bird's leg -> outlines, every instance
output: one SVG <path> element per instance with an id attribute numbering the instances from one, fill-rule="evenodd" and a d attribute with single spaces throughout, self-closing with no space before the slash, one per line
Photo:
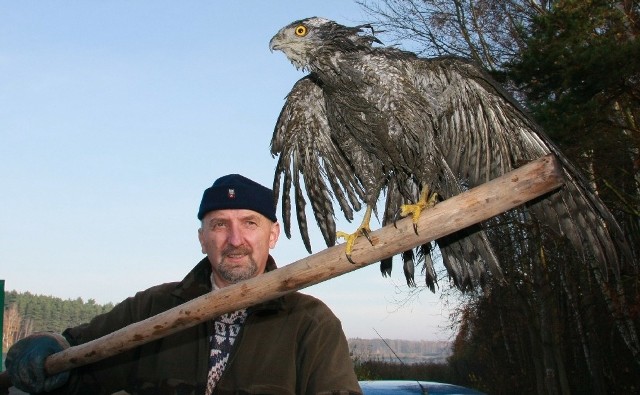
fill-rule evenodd
<path id="1" fill-rule="evenodd" d="M 429 196 L 430 192 L 430 188 L 426 185 L 422 188 L 419 200 L 414 204 L 405 204 L 400 207 L 400 215 L 404 217 L 410 214 L 412 214 L 414 232 L 418 235 L 417 224 L 420 215 L 423 210 L 435 206 L 438 197 L 437 193 L 433 193 Z"/>
<path id="2" fill-rule="evenodd" d="M 371 244 L 373 244 L 369 235 L 371 231 L 369 223 L 371 218 L 372 211 L 372 207 L 368 204 L 367 206 L 364 217 L 360 225 L 354 233 L 349 234 L 345 232 L 341 231 L 336 232 L 336 238 L 344 238 L 346 241 L 346 245 L 345 250 L 347 258 L 352 264 L 355 263 L 351 258 L 352 249 L 356 239 L 362 234 L 368 239 Z"/>

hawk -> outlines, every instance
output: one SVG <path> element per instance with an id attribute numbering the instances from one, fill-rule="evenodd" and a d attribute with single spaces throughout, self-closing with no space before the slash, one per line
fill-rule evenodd
<path id="1" fill-rule="evenodd" d="M 630 253 L 623 233 L 612 215 L 568 160 L 510 96 L 479 67 L 467 60 L 451 56 L 426 59 L 409 52 L 382 46 L 369 25 L 347 27 L 323 18 L 313 17 L 296 21 L 282 28 L 270 41 L 270 50 L 282 51 L 296 68 L 309 73 L 293 86 L 279 115 L 271 141 L 271 154 L 278 157 L 274 178 L 274 192 L 277 200 L 282 186 L 282 217 L 286 235 L 291 238 L 291 190 L 293 186 L 297 220 L 305 246 L 311 252 L 305 208 L 308 200 L 327 246 L 336 244 L 334 201 L 348 220 L 366 204 L 365 220 L 354 234 L 347 236 L 347 256 L 353 238 L 368 232 L 371 213 L 377 214 L 377 201 L 386 196 L 382 225 L 392 222 L 399 211 L 417 214 L 434 199 L 445 199 L 506 173 L 522 164 L 551 153 L 557 156 L 562 166 L 566 184 L 558 191 L 529 205 L 515 217 L 535 221 L 554 235 L 566 237 L 584 259 L 597 259 L 605 268 L 617 266 L 620 255 Z M 486 225 L 476 225 L 436 241 L 449 276 L 458 288 L 467 289 L 481 283 L 486 275 L 501 276 L 500 266 Z M 436 279 L 432 256 L 434 245 L 430 243 L 402 254 L 407 284 L 415 286 L 414 267 L 418 258 L 423 260 L 427 285 L 433 292 Z M 383 276 L 391 272 L 391 258 L 380 263 Z"/>

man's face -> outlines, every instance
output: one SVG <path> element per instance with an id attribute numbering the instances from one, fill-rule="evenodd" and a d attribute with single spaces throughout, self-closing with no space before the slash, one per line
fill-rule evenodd
<path id="1" fill-rule="evenodd" d="M 199 239 L 203 253 L 207 254 L 212 266 L 214 281 L 217 287 L 223 287 L 255 276 L 264 272 L 270 249 L 275 247 L 280 231 L 279 223 L 271 221 L 263 215 L 251 210 L 239 209 L 214 210 L 206 214 L 202 221 L 202 227 L 198 232 Z"/>

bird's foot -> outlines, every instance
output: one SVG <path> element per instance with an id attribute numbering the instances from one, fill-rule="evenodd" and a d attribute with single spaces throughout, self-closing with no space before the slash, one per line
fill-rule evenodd
<path id="1" fill-rule="evenodd" d="M 345 251 L 347 259 L 353 264 L 355 263 L 351 258 L 353 246 L 357 238 L 361 235 L 365 236 L 373 246 L 373 243 L 369 235 L 371 231 L 368 225 L 362 225 L 353 233 L 348 233 L 341 231 L 336 232 L 336 237 L 339 239 L 345 239 L 346 242 Z"/>
<path id="2" fill-rule="evenodd" d="M 400 207 L 400 214 L 403 218 L 411 214 L 413 223 L 414 232 L 418 235 L 417 224 L 420 215 L 423 210 L 433 207 L 437 202 L 438 198 L 438 194 L 435 192 L 429 195 L 429 188 L 425 186 L 422 191 L 419 200 L 414 204 L 405 204 Z"/>
<path id="3" fill-rule="evenodd" d="M 345 250 L 347 259 L 353 264 L 355 263 L 351 258 L 352 250 L 355 242 L 357 238 L 361 235 L 365 236 L 373 246 L 373 243 L 369 235 L 371 231 L 370 226 L 369 226 L 372 210 L 371 206 L 367 206 L 364 217 L 360 226 L 357 228 L 355 232 L 350 234 L 345 232 L 341 231 L 336 232 L 336 238 L 341 240 L 341 238 L 346 240 L 346 245 Z"/>

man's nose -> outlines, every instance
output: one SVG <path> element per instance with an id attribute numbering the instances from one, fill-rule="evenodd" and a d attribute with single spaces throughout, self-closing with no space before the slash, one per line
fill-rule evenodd
<path id="1" fill-rule="evenodd" d="M 234 224 L 232 224 L 229 228 L 229 233 L 228 231 L 227 239 L 228 243 L 234 246 L 238 246 L 242 244 L 243 244 L 243 240 L 242 233 L 238 225 Z"/>

